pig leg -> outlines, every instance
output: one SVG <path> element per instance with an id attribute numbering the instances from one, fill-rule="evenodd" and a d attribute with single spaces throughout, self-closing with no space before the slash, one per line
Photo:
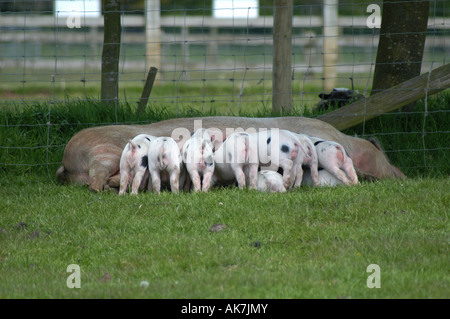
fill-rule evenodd
<path id="1" fill-rule="evenodd" d="M 318 164 L 316 161 L 315 163 L 311 163 L 309 166 L 311 175 L 311 180 L 312 178 L 313 184 L 314 186 L 318 186 L 320 185 L 319 180 L 318 168 Z M 300 181 L 302 180 L 301 178 Z"/>
<path id="2" fill-rule="evenodd" d="M 213 173 L 214 172 L 206 172 L 203 176 L 202 186 L 202 190 L 203 192 L 207 192 L 211 187 L 211 181 Z"/>
<path id="3" fill-rule="evenodd" d="M 359 183 L 357 175 L 355 170 L 351 159 L 347 157 L 344 163 L 342 168 L 345 172 L 350 180 L 352 184 L 357 184 Z"/>
<path id="4" fill-rule="evenodd" d="M 178 193 L 179 191 L 179 185 L 180 169 L 177 167 L 175 167 L 170 173 L 170 181 L 171 191 L 174 193 Z"/>
<path id="5" fill-rule="evenodd" d="M 328 170 L 328 171 L 344 184 L 348 185 L 352 184 L 350 180 L 347 177 L 347 176 L 344 171 L 343 171 L 339 168 L 336 166 L 332 166 L 326 169 Z"/>
<path id="6" fill-rule="evenodd" d="M 91 167 L 90 165 L 89 174 L 90 178 L 89 183 L 89 187 L 91 191 L 96 192 L 102 191 L 107 183 L 107 179 L 108 179 L 111 173 L 111 170 L 105 165 L 104 165 L 100 162 L 95 162 Z"/>
<path id="7" fill-rule="evenodd" d="M 96 192 L 102 191 L 107 184 L 109 177 L 114 175 L 120 171 L 120 161 L 123 149 L 116 147 L 107 146 L 103 145 L 97 145 L 92 151 L 90 155 L 91 156 L 88 167 L 89 167 L 88 171 L 90 179 L 88 183 L 91 191 Z"/>
<path id="8" fill-rule="evenodd" d="M 120 180 L 120 184 L 119 195 L 124 195 L 127 190 L 129 184 L 130 174 L 129 170 L 122 169 L 124 170 L 121 171 Z"/>
<path id="9" fill-rule="evenodd" d="M 135 174 L 132 185 L 132 189 L 131 194 L 135 195 L 136 194 L 137 194 L 143 178 L 145 174 L 146 170 L 146 168 L 144 169 L 140 169 L 135 172 Z"/>
<path id="10" fill-rule="evenodd" d="M 295 163 L 294 167 L 293 165 L 292 175 L 291 175 L 294 181 L 293 188 L 294 189 L 300 187 L 302 181 L 303 175 L 303 171 L 301 163 Z"/>
<path id="11" fill-rule="evenodd" d="M 120 186 L 120 182 L 121 178 L 120 173 L 119 173 L 110 177 L 107 182 L 110 188 L 119 188 Z"/>
<path id="12" fill-rule="evenodd" d="M 238 165 L 232 165 L 232 169 L 233 169 L 236 180 L 240 189 L 244 189 L 246 185 L 246 181 L 245 174 L 242 168 L 242 166 Z"/>
<path id="13" fill-rule="evenodd" d="M 152 188 L 153 186 L 153 191 L 159 194 L 161 189 L 161 181 L 160 172 L 157 170 L 152 170 L 151 172 L 150 170 L 151 179 L 150 177 Z M 149 180 L 149 184 L 150 186 L 150 182 Z"/>
<path id="14" fill-rule="evenodd" d="M 257 189 L 258 170 L 258 164 L 248 164 L 246 169 L 248 178 L 247 184 L 249 188 L 254 190 Z"/>
<path id="15" fill-rule="evenodd" d="M 279 165 L 283 170 L 283 179 L 284 185 L 286 189 L 290 189 L 292 185 L 291 177 L 293 166 L 293 162 L 290 160 L 286 159 L 280 161 Z"/>
<path id="16" fill-rule="evenodd" d="M 193 169 L 195 170 L 190 170 L 189 174 L 192 182 L 193 186 L 195 192 L 200 191 L 202 187 L 201 183 L 201 179 L 199 174 L 197 170 Z"/>

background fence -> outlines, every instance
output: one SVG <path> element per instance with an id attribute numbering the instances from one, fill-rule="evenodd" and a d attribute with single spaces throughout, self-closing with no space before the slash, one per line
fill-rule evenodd
<path id="1" fill-rule="evenodd" d="M 135 105 L 141 94 L 148 70 L 152 66 L 159 68 L 157 79 L 150 98 L 150 105 L 154 107 L 164 106 L 177 112 L 188 108 L 220 114 L 246 114 L 271 107 L 272 88 L 273 34 L 273 1 L 242 1 L 208 0 L 194 1 L 142 0 L 124 2 L 121 8 L 122 34 L 120 58 L 119 91 L 120 101 Z M 48 109 L 59 103 L 68 103 L 68 97 L 82 101 L 93 101 L 100 99 L 101 60 L 103 40 L 103 24 L 101 1 L 0 1 L 0 108 L 19 108 L 35 103 L 48 103 Z M 319 94 L 333 87 L 356 88 L 361 94 L 370 95 L 380 30 L 370 24 L 368 6 L 375 4 L 382 6 L 382 1 L 337 1 L 336 11 L 340 16 L 333 26 L 338 34 L 331 36 L 325 34 L 324 7 L 323 1 L 294 1 L 292 27 L 292 101 L 294 110 L 300 115 L 307 113 L 320 101 Z M 427 72 L 448 62 L 450 49 L 450 2 L 442 0 L 432 0 L 430 4 L 430 13 L 421 72 Z M 329 76 L 324 71 L 327 57 L 326 44 L 331 41 L 337 41 L 337 59 L 333 66 L 336 72 Z M 425 123 L 417 136 L 439 132 L 448 140 L 448 127 L 429 128 Z M 1 165 L 14 165 L 20 163 L 10 163 L 6 157 L 13 148 L 3 143 Z M 63 148 L 64 144 L 51 145 L 48 141 L 45 145 L 36 145 L 47 150 L 53 147 Z M 59 124 L 47 118 L 42 122 L 35 127 Z M 428 147 L 423 143 L 422 148 L 414 151 L 423 152 Z M 441 145 L 439 149 L 448 150 L 448 145 Z M 379 136 L 392 133 L 378 132 Z M 387 150 L 395 153 L 404 150 Z"/>

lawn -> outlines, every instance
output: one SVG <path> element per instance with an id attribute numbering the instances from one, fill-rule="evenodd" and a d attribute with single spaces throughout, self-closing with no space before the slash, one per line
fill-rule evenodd
<path id="1" fill-rule="evenodd" d="M 69 99 L 62 103 L 35 102 L 2 105 L 0 111 L 0 298 L 298 298 L 450 298 L 448 235 L 448 213 L 450 205 L 449 126 L 449 91 L 428 99 L 426 114 L 424 101 L 418 102 L 417 111 L 412 113 L 391 113 L 348 130 L 347 134 L 378 137 L 392 163 L 402 169 L 409 178 L 405 180 L 386 180 L 347 187 L 303 188 L 283 194 L 269 194 L 232 188 L 217 188 L 206 194 L 181 193 L 177 195 L 165 192 L 158 196 L 150 193 L 120 197 L 114 192 L 92 193 L 85 187 L 57 184 L 55 176 L 65 145 L 74 133 L 85 127 L 116 123 L 146 123 L 178 116 L 220 115 L 210 110 L 203 110 L 179 103 L 183 108 L 149 106 L 143 116 L 135 115 L 135 106 L 127 102 L 114 109 L 102 107 L 97 101 Z M 366 271 L 370 265 L 378 265 L 381 288 L 368 288 L 367 281 L 376 273 Z M 246 111 L 246 116 L 273 116 L 264 107 Z M 214 224 L 225 225 L 222 231 L 209 231 Z M 67 272 L 68 266 L 78 265 L 79 272 Z M 69 288 L 70 283 L 78 282 L 81 288 Z"/>
<path id="2" fill-rule="evenodd" d="M 1 176 L 0 181 L 1 197 L 0 210 L 0 298 L 450 298 L 448 235 L 448 215 L 450 182 L 448 178 L 419 178 L 403 180 L 390 180 L 347 187 L 304 188 L 284 194 L 271 194 L 222 188 L 203 194 L 182 193 L 177 195 L 165 191 L 159 196 L 150 193 L 121 197 L 112 192 L 93 194 L 84 187 L 58 185 L 45 175 Z M 371 273 L 366 271 L 371 263 L 380 266 L 380 288 L 368 288 L 367 280 Z M 72 273 L 66 269 L 71 263 L 80 266 L 80 288 L 68 288 L 67 279 Z M 209 230 L 214 223 L 226 225 L 223 230 L 216 232 Z M 148 286 L 141 286 L 141 281 L 148 281 Z"/>

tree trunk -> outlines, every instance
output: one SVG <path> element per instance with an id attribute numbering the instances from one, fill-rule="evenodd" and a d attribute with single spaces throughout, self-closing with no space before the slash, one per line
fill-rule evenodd
<path id="1" fill-rule="evenodd" d="M 429 1 L 414 1 L 398 0 L 395 2 L 388 0 L 383 0 L 382 20 L 381 24 L 380 37 L 377 53 L 372 92 L 374 94 L 385 89 L 387 89 L 416 76 L 420 75 L 426 35 L 429 10 Z M 407 108 L 412 108 L 410 104 Z"/>
<path id="2" fill-rule="evenodd" d="M 118 85 L 119 65 L 121 34 L 121 25 L 120 4 L 120 0 L 105 0 L 104 21 L 104 38 L 102 55 L 101 86 L 101 102 L 111 105 L 116 105 L 118 101 Z"/>

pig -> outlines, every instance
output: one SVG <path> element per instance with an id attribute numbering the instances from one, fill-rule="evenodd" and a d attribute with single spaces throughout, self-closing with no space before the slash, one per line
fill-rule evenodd
<path id="1" fill-rule="evenodd" d="M 169 181 L 171 191 L 175 193 L 179 193 L 180 185 L 184 185 L 185 176 L 184 175 L 184 167 L 179 147 L 175 140 L 170 137 L 158 137 L 150 143 L 148 151 L 148 168 L 150 175 L 148 186 L 148 189 L 160 194 L 162 182 Z"/>
<path id="2" fill-rule="evenodd" d="M 326 170 L 322 168 L 319 168 L 318 174 L 319 182 L 318 186 L 335 186 L 342 185 L 343 183 L 339 180 L 332 174 L 330 173 Z M 306 186 L 317 186 L 312 180 L 311 175 L 309 168 L 306 168 L 304 171 L 302 184 Z"/>
<path id="3" fill-rule="evenodd" d="M 260 165 L 265 168 L 264 164 L 271 163 L 267 169 L 276 171 L 281 167 L 283 171 L 284 188 L 289 189 L 295 189 L 301 185 L 303 172 L 302 165 L 308 165 L 313 173 L 312 175 L 315 183 L 318 184 L 318 179 L 317 172 L 318 164 L 317 155 L 314 146 L 310 140 L 301 134 L 296 134 L 287 130 L 268 130 L 255 133 L 258 145 L 258 153 Z"/>
<path id="4" fill-rule="evenodd" d="M 132 181 L 131 195 L 137 194 L 142 181 L 148 179 L 148 151 L 151 141 L 155 139 L 155 137 L 147 134 L 139 134 L 127 143 L 122 153 L 120 161 L 120 182 L 119 195 L 125 194 L 131 181 Z"/>
<path id="5" fill-rule="evenodd" d="M 315 146 L 308 136 L 305 134 L 298 133 L 294 133 L 297 138 L 298 138 L 306 153 L 306 156 L 304 156 L 303 161 L 297 161 L 298 168 L 296 167 L 297 171 L 302 170 L 303 165 L 310 169 L 309 170 L 313 185 L 318 186 L 319 184 L 318 169 L 318 157 Z M 301 184 L 303 179 L 299 172 L 297 174 L 298 178 L 295 181 L 294 188 L 298 188 Z"/>
<path id="6" fill-rule="evenodd" d="M 214 149 L 213 143 L 215 136 L 210 134 L 206 129 L 198 129 L 187 142 L 185 142 L 182 148 L 182 158 L 193 186 L 194 191 L 200 191 L 207 192 L 211 186 L 211 179 L 213 175 L 215 166 L 213 149 Z"/>
<path id="7" fill-rule="evenodd" d="M 262 170 L 258 172 L 257 183 L 257 188 L 259 191 L 266 192 L 278 192 L 282 193 L 287 191 L 284 185 L 283 176 L 279 173 L 274 171 L 268 170 Z"/>
<path id="8" fill-rule="evenodd" d="M 256 144 L 250 141 L 251 138 L 249 133 L 243 132 L 237 132 L 230 134 L 220 147 L 214 153 L 215 168 L 212 180 L 212 185 L 219 183 L 225 184 L 236 181 L 240 189 L 247 187 L 250 189 L 257 189 L 257 175 L 259 163 L 255 156 L 258 152 L 255 148 Z"/>
<path id="9" fill-rule="evenodd" d="M 192 133 L 196 122 L 201 122 L 203 128 L 216 128 L 222 131 L 224 139 L 227 128 L 258 129 L 282 128 L 294 132 L 299 132 L 331 141 L 335 141 L 344 147 L 353 161 L 356 172 L 362 179 L 371 180 L 391 178 L 405 178 L 404 174 L 396 167 L 390 163 L 379 143 L 344 134 L 326 122 L 310 118 L 293 116 L 289 117 L 259 118 L 223 116 L 214 116 L 212 117 L 182 118 L 171 119 L 144 125 L 115 125 L 91 127 L 82 130 L 74 135 L 68 142 L 64 150 L 61 166 L 57 169 L 56 176 L 59 181 L 65 183 L 74 183 L 78 185 L 87 185 L 91 191 L 98 192 L 110 186 L 119 185 L 120 175 L 120 159 L 123 149 L 129 140 L 139 134 L 144 133 L 156 136 L 171 136 L 178 141 L 178 136 L 172 136 L 177 128 L 183 128 Z"/>
<path id="10" fill-rule="evenodd" d="M 354 184 L 358 184 L 358 178 L 354 168 L 352 159 L 350 158 L 344 148 L 339 143 L 332 141 L 327 141 L 317 137 L 310 136 L 309 137 L 314 144 L 318 156 L 319 166 L 323 168 L 344 184 L 349 185 Z"/>

